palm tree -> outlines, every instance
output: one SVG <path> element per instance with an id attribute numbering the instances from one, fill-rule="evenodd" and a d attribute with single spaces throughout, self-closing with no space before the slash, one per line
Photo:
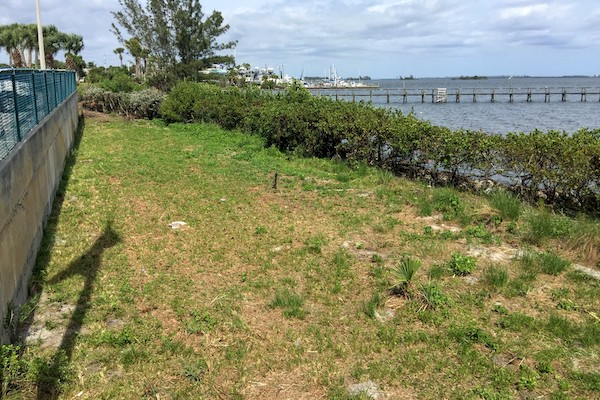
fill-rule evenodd
<path id="1" fill-rule="evenodd" d="M 116 54 L 118 54 L 120 61 L 120 66 L 122 69 L 123 65 L 123 54 L 125 50 L 124 48 L 120 47 L 117 48 L 112 51 Z"/>
<path id="2" fill-rule="evenodd" d="M 135 61 L 135 77 L 140 79 L 141 73 L 141 60 L 145 53 L 140 41 L 139 38 L 134 37 L 125 41 L 124 44 L 128 51 L 134 57 Z"/>
<path id="3" fill-rule="evenodd" d="M 3 25 L 1 26 L 0 27 L 0 48 L 4 48 L 8 54 L 9 56 L 9 65 L 12 65 L 12 55 L 10 46 L 11 46 L 10 40 L 9 37 L 10 35 L 8 27 L 9 26 Z"/>
<path id="4" fill-rule="evenodd" d="M 80 65 L 82 61 L 81 57 L 77 55 L 79 54 L 84 47 L 83 39 L 82 36 L 75 34 L 70 34 L 65 36 L 63 46 L 64 51 L 65 49 L 65 58 L 66 68 L 68 69 L 77 71 L 77 75 L 79 76 L 82 69 Z"/>
<path id="5" fill-rule="evenodd" d="M 22 30 L 23 38 L 22 45 L 23 45 L 22 49 L 23 53 L 27 50 L 27 67 L 32 67 L 32 54 L 35 50 L 36 56 L 38 52 L 38 47 L 37 26 L 34 24 L 28 24 L 23 26 L 23 32 Z M 37 62 L 37 55 L 36 60 Z"/>
<path id="6" fill-rule="evenodd" d="M 0 46 L 4 47 L 9 55 L 9 65 L 14 67 L 18 67 L 21 63 L 21 59 L 20 54 L 18 50 L 18 28 L 19 24 L 15 24 L 7 25 L 1 27 L 0 34 Z"/>
<path id="7" fill-rule="evenodd" d="M 60 50 L 64 49 L 65 43 L 67 40 L 67 35 L 57 30 L 57 29 L 54 25 L 51 25 L 43 27 L 44 32 L 44 36 L 46 63 L 49 69 L 54 68 L 54 57 Z"/>

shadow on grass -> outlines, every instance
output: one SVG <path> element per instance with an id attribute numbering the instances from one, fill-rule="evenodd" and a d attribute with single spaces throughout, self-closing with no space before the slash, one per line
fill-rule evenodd
<path id="1" fill-rule="evenodd" d="M 61 385 L 64 381 L 82 323 L 91 305 L 91 298 L 104 251 L 120 242 L 122 238 L 114 231 L 111 221 L 107 222 L 102 233 L 87 251 L 68 265 L 63 271 L 48 280 L 47 270 L 55 243 L 55 235 L 73 168 L 76 164 L 79 146 L 84 132 L 85 120 L 82 114 L 79 119 L 79 123 L 72 147 L 66 162 L 61 181 L 56 193 L 51 213 L 49 216 L 29 287 L 30 299 L 24 310 L 19 328 L 19 335 L 24 340 L 31 328 L 41 293 L 46 284 L 55 284 L 74 275 L 80 275 L 86 280 L 57 351 L 49 361 L 39 359 L 34 361 L 36 374 L 35 381 L 37 389 L 37 399 L 55 399 L 59 397 L 61 390 Z"/>
<path id="2" fill-rule="evenodd" d="M 38 370 L 37 383 L 37 399 L 57 399 L 60 393 L 60 386 L 65 378 L 65 372 L 71 359 L 74 348 L 85 317 L 91 306 L 91 297 L 98 272 L 101 266 L 102 257 L 105 250 L 118 244 L 121 240 L 119 234 L 115 232 L 109 220 L 104 229 L 102 235 L 98 237 L 92 246 L 81 256 L 69 264 L 67 268 L 47 281 L 47 284 L 52 285 L 76 275 L 80 275 L 85 278 L 84 286 L 79 295 L 76 306 L 64 334 L 60 345 L 52 359 L 45 367 Z"/>

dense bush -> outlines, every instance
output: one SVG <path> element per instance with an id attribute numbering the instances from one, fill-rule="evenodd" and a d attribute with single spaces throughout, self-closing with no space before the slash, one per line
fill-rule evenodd
<path id="1" fill-rule="evenodd" d="M 81 91 L 81 100 L 85 108 L 95 111 L 106 113 L 114 113 L 126 116 L 132 118 L 144 118 L 151 119 L 157 117 L 159 113 L 160 106 L 165 96 L 162 92 L 152 88 L 129 93 L 115 93 L 96 86 L 90 86 Z"/>

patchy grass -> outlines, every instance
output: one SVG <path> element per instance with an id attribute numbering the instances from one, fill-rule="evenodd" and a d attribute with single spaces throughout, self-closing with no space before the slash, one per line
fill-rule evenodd
<path id="1" fill-rule="evenodd" d="M 87 118 L 84 133 L 48 224 L 33 283 L 37 294 L 27 308 L 30 337 L 19 359 L 14 348 L 2 348 L 3 388 L 8 399 L 49 398 L 192 398 L 205 399 L 353 398 L 346 389 L 350 384 L 373 381 L 387 398 L 596 398 L 599 389 L 600 283 L 574 270 L 565 271 L 555 260 L 540 262 L 537 254 L 548 254 L 592 267 L 597 264 L 598 222 L 573 220 L 523 206 L 522 217 L 511 198 L 502 218 L 488 206 L 488 199 L 445 189 L 429 188 L 362 165 L 353 167 L 325 160 L 297 158 L 263 146 L 259 138 L 222 130 L 212 125 L 170 125 L 95 115 Z M 413 265 L 399 276 L 390 276 L 395 267 L 408 262 L 407 253 L 422 266 Z M 394 296 L 389 284 L 405 286 L 412 296 Z M 514 257 L 525 239 L 533 256 Z M 447 265 L 453 254 L 455 267 L 452 273 Z M 477 246 L 476 259 L 465 255 Z M 169 224 L 176 221 L 187 223 L 174 229 Z M 507 248 L 513 256 L 497 258 Z M 272 189 L 275 172 L 279 185 Z"/>

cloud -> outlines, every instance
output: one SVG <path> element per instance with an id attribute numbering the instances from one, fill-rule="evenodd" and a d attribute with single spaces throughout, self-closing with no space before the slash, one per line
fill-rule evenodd
<path id="1" fill-rule="evenodd" d="M 335 62 L 337 69 L 356 75 L 359 71 L 375 76 L 418 75 L 458 75 L 503 73 L 497 69 L 502 65 L 527 65 L 528 70 L 505 72 L 513 74 L 543 74 L 547 65 L 538 61 L 550 53 L 565 58 L 584 52 L 587 56 L 576 65 L 577 70 L 562 73 L 580 73 L 584 69 L 597 74 L 600 37 L 600 6 L 596 0 L 579 0 L 575 2 L 552 0 L 342 0 L 235 0 L 227 1 L 207 0 L 201 2 L 205 14 L 219 9 L 231 28 L 223 40 L 239 40 L 236 55 L 238 62 L 274 66 L 285 64 L 289 72 L 298 75 L 304 67 L 306 73 L 319 73 Z M 110 32 L 111 12 L 120 9 L 118 0 L 40 0 L 42 4 L 42 19 L 45 24 L 55 24 L 61 31 L 83 34 L 86 47 L 82 54 L 86 60 L 117 65 L 119 60 L 112 50 L 120 45 Z M 5 0 L 0 3 L 0 23 L 35 21 L 34 7 L 29 1 Z M 480 61 L 476 67 L 471 61 L 476 58 Z M 530 57 L 531 61 L 523 62 L 522 57 Z M 0 61 L 7 56 L 0 51 Z M 539 64 L 535 71 L 529 66 Z"/>

